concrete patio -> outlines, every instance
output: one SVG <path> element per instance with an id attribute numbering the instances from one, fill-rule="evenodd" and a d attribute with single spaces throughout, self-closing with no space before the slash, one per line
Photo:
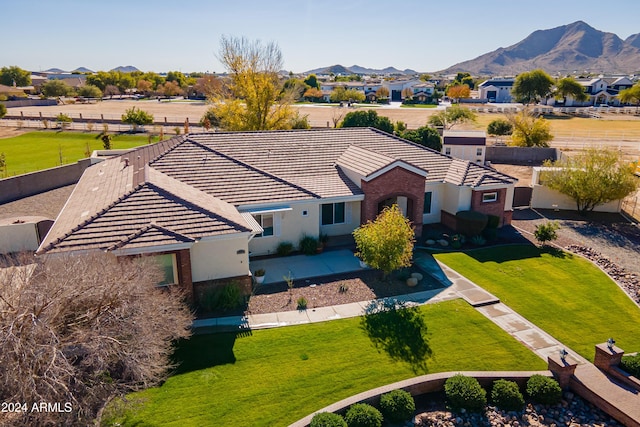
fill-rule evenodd
<path id="1" fill-rule="evenodd" d="M 285 281 L 284 277 L 290 277 L 293 279 L 315 278 L 325 276 L 363 270 L 360 266 L 358 258 L 354 256 L 353 251 L 346 249 L 338 249 L 334 250 L 328 250 L 316 255 L 296 255 L 292 256 L 268 258 L 250 261 L 250 268 L 253 273 L 260 268 L 266 271 L 264 284 L 270 284 Z"/>

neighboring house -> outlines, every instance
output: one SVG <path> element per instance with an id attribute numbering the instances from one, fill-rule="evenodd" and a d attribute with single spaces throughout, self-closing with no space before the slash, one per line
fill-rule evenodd
<path id="1" fill-rule="evenodd" d="M 541 175 L 544 171 L 550 169 L 545 167 L 533 167 L 532 184 L 533 189 L 531 199 L 531 207 L 535 209 L 546 209 L 577 210 L 576 202 L 568 196 L 545 186 L 543 180 L 541 180 Z M 617 200 L 595 207 L 593 211 L 602 212 L 607 212 L 620 213 L 623 200 Z"/>
<path id="2" fill-rule="evenodd" d="M 486 146 L 486 133 L 483 131 L 455 131 L 447 130 L 443 132 L 443 140 L 442 153 L 446 155 L 480 164 L 485 164 Z"/>
<path id="3" fill-rule="evenodd" d="M 496 77 L 485 81 L 480 84 L 477 89 L 478 91 L 478 96 L 480 100 L 486 100 L 493 103 L 508 103 L 512 102 L 512 98 L 511 91 L 515 82 L 515 78 L 511 77 L 503 78 L 505 77 Z"/>
<path id="4" fill-rule="evenodd" d="M 166 268 L 165 283 L 181 283 L 189 292 L 198 294 L 208 282 L 235 280 L 250 288 L 250 255 L 274 254 L 279 243 L 290 242 L 296 245 L 304 235 L 348 235 L 362 223 L 374 219 L 385 206 L 396 202 L 412 222 L 419 237 L 425 224 L 442 222 L 455 228 L 455 213 L 470 209 L 499 216 L 501 226 L 511 222 L 514 178 L 478 164 L 445 156 L 432 150 L 371 128 L 317 129 L 316 130 L 189 134 L 138 149 L 87 168 L 37 253 L 96 250 L 111 251 L 121 256 L 154 255 Z"/>

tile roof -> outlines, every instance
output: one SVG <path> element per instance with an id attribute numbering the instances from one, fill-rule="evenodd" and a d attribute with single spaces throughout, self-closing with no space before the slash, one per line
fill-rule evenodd
<path id="1" fill-rule="evenodd" d="M 344 165 L 366 176 L 399 159 L 426 172 L 426 182 L 451 182 L 457 185 L 477 186 L 514 183 L 515 179 L 487 167 L 451 158 L 438 152 L 371 128 L 317 129 L 316 130 L 190 134 L 142 147 L 90 167 L 85 172 L 40 248 L 39 252 L 64 250 L 130 248 L 187 242 L 204 237 L 230 233 L 255 231 L 255 225 L 236 209 L 254 205 L 286 204 L 293 201 L 361 195 L 361 189 L 344 174 L 339 165 Z"/>

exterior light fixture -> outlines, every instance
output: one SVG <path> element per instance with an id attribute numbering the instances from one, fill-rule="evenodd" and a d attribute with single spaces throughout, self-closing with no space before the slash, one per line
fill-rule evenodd
<path id="1" fill-rule="evenodd" d="M 564 348 L 559 351 L 559 353 L 560 359 L 564 362 L 568 353 Z"/>
<path id="2" fill-rule="evenodd" d="M 616 341 L 612 338 L 609 338 L 607 341 L 607 348 L 608 346 L 609 350 L 613 350 L 613 348 L 615 344 Z"/>

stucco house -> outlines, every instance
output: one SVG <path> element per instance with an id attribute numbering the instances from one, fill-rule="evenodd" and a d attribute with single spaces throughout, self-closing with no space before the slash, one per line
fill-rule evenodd
<path id="1" fill-rule="evenodd" d="M 512 97 L 511 92 L 516 79 L 512 77 L 503 78 L 505 77 L 496 77 L 487 80 L 478 85 L 478 97 L 482 100 L 488 100 L 488 102 L 503 103 L 508 103 L 512 102 Z"/>
<path id="2" fill-rule="evenodd" d="M 473 162 L 457 159 L 371 128 L 345 128 L 286 131 L 188 134 L 137 149 L 97 164 L 87 169 L 38 250 L 39 254 L 72 251 L 104 250 L 123 256 L 154 255 L 165 267 L 165 283 L 182 285 L 191 293 L 204 283 L 233 280 L 249 285 L 251 281 L 250 256 L 273 254 L 281 241 L 297 244 L 302 236 L 323 234 L 334 236 L 349 234 L 362 223 L 375 218 L 386 205 L 397 203 L 412 222 L 419 237 L 425 224 L 441 222 L 455 228 L 455 213 L 471 209 L 499 216 L 502 226 L 511 222 L 514 178 Z"/>
<path id="3" fill-rule="evenodd" d="M 443 140 L 442 153 L 456 158 L 481 164 L 485 164 L 486 146 L 486 133 L 483 131 L 459 131 L 445 130 L 443 133 Z"/>

